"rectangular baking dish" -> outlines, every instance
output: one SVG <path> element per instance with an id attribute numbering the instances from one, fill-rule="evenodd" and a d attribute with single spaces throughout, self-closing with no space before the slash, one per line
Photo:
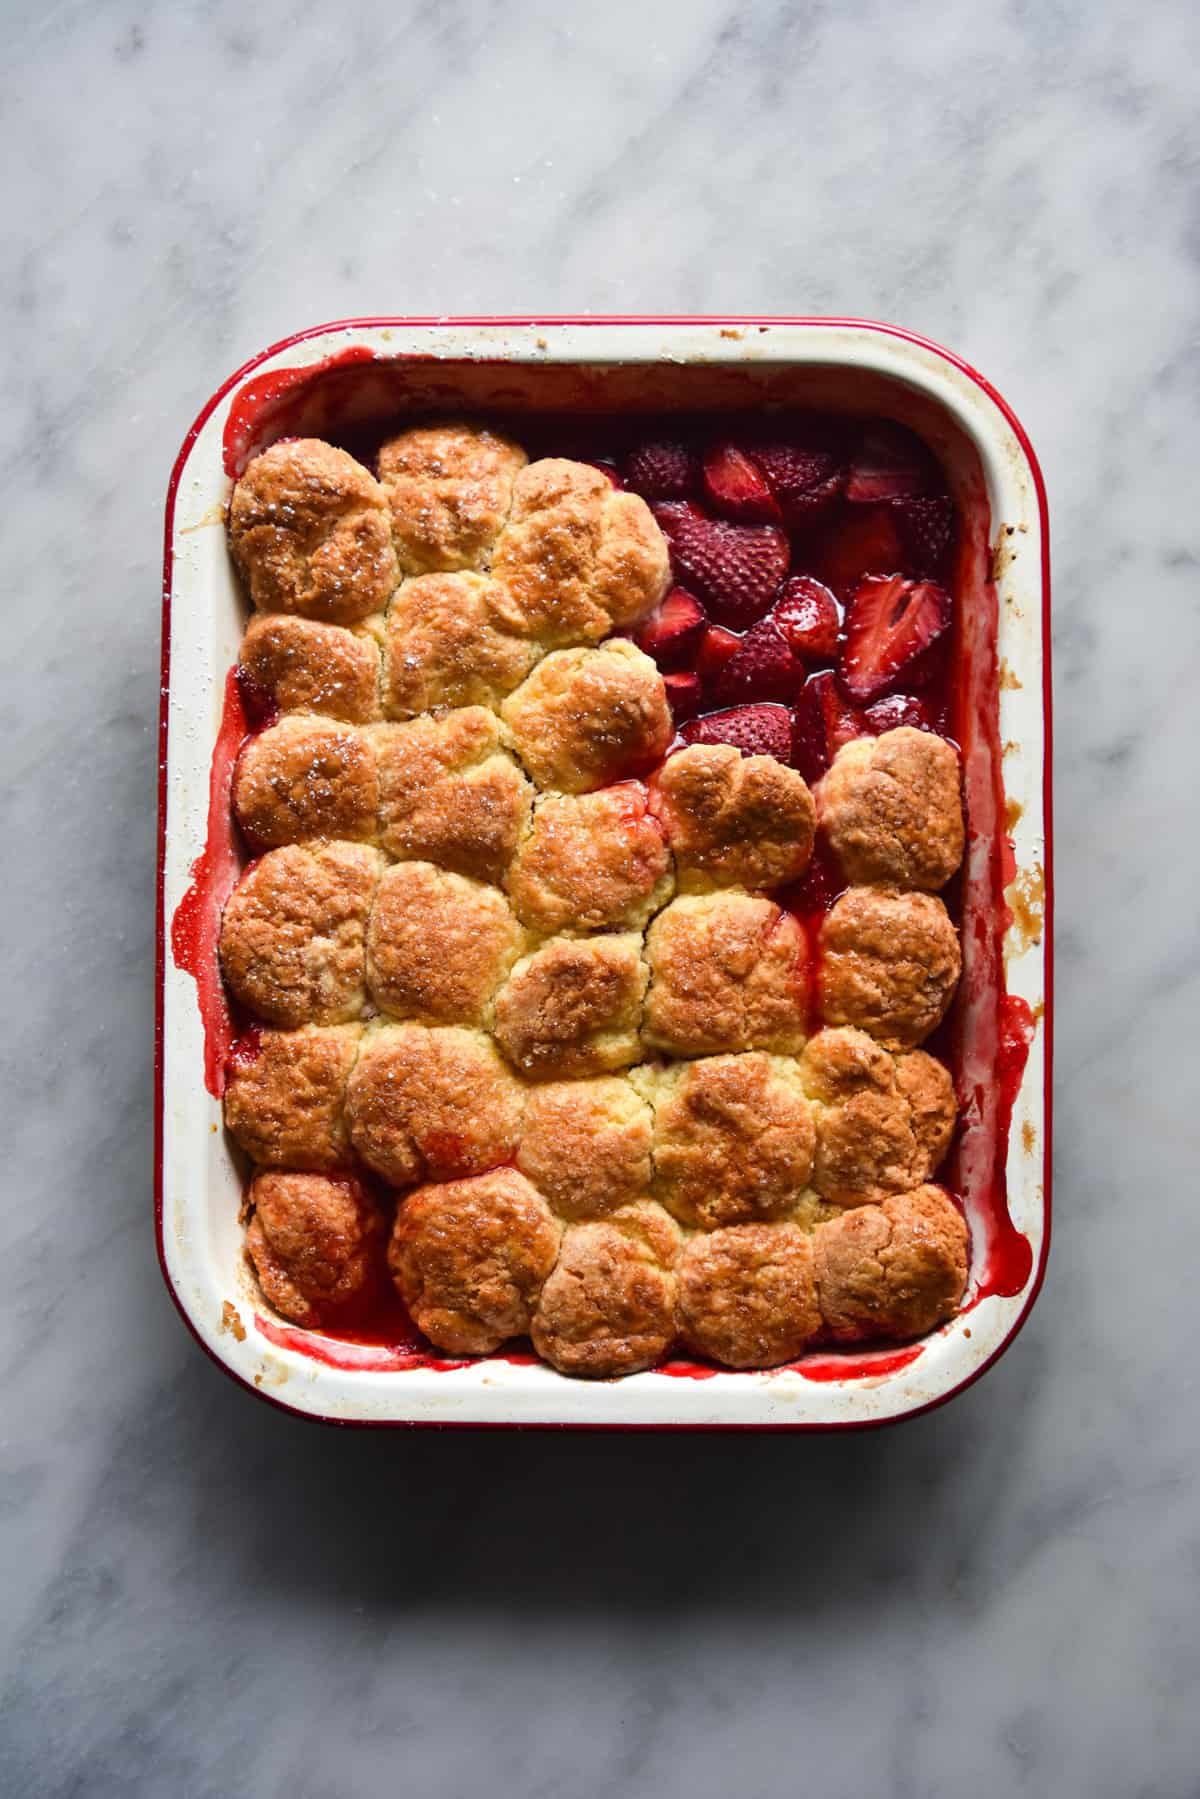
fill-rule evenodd
<path id="1" fill-rule="evenodd" d="M 946 350 L 891 326 L 842 319 L 375 319 L 324 325 L 266 349 L 222 384 L 185 436 L 166 498 L 157 917 L 156 1224 L 160 1261 L 170 1293 L 200 1345 L 241 1384 L 290 1411 L 341 1424 L 808 1429 L 861 1427 L 901 1419 L 943 1402 L 980 1376 L 1016 1337 L 1041 1284 L 1049 1238 L 1051 965 L 1049 583 L 1046 498 L 1035 456 L 1016 417 L 986 380 Z M 222 1129 L 220 1101 L 205 1089 L 205 1032 L 194 979 L 171 955 L 171 927 L 205 850 L 210 819 L 226 805 L 228 759 L 213 758 L 246 614 L 225 547 L 224 512 L 233 476 L 252 453 L 283 433 L 410 411 L 655 413 L 823 403 L 891 415 L 919 429 L 940 453 L 964 512 L 971 573 L 965 617 L 977 641 L 979 741 L 964 745 L 969 814 L 968 880 L 1000 866 L 1007 908 L 994 932 L 1009 998 L 1001 1004 L 971 973 L 972 930 L 964 930 L 967 1002 L 982 1017 L 964 1079 L 964 1184 L 984 1192 L 986 1155 L 969 1151 L 1012 1103 L 987 1202 L 965 1195 L 973 1242 L 972 1275 L 963 1313 L 920 1345 L 853 1356 L 813 1355 L 794 1367 L 742 1374 L 686 1366 L 597 1383 L 571 1379 L 523 1358 L 490 1357 L 463 1367 L 409 1366 L 392 1350 L 338 1344 L 281 1326 L 264 1309 L 241 1258 L 241 1175 Z"/>

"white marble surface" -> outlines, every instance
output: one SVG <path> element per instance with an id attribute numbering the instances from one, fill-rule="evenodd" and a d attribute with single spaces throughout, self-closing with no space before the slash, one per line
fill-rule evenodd
<path id="1" fill-rule="evenodd" d="M 1038 1795 L 1174 1799 L 1200 1791 L 1196 1349 L 1197 1169 L 1194 688 L 1200 672 L 1197 548 L 1200 13 L 1190 4 L 768 4 L 707 0 L 316 6 L 6 0 L 3 17 L 5 611 L 4 1236 L 0 1789 L 7 1795 L 531 1795 Z M 296 326 L 350 313 L 531 310 L 832 311 L 893 319 L 951 344 L 995 378 L 1028 424 L 1049 478 L 1056 558 L 1059 960 L 1057 1229 L 1047 1288 L 1024 1337 L 985 1382 L 939 1414 L 879 1436 L 822 1440 L 340 1435 L 276 1415 L 224 1381 L 186 1337 L 159 1284 L 151 1237 L 152 864 L 161 500 L 177 442 L 206 393 L 247 354 Z"/>

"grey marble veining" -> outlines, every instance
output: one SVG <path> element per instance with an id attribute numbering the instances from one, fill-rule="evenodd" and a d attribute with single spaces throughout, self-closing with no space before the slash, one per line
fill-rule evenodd
<path id="1" fill-rule="evenodd" d="M 4 562 L 4 1240 L 0 1790 L 7 1795 L 523 1795 L 1002 1796 L 1177 1799 L 1200 1792 L 1196 1350 L 1198 974 L 1194 684 L 1200 677 L 1195 475 L 1200 459 L 1200 136 L 1194 103 L 1200 15 L 1192 5 L 863 3 L 372 4 L 7 3 L 3 17 Z M 259 346 L 301 325 L 350 313 L 532 310 L 827 311 L 893 319 L 955 346 L 1010 395 L 1040 451 L 1050 487 L 1056 563 L 1059 960 L 1057 1235 L 1045 1294 L 1018 1345 L 981 1385 L 938 1414 L 879 1436 L 815 1440 L 335 1435 L 267 1410 L 223 1380 L 187 1339 L 159 1284 L 150 1232 L 153 823 L 161 500 L 180 435 L 215 382 Z"/>

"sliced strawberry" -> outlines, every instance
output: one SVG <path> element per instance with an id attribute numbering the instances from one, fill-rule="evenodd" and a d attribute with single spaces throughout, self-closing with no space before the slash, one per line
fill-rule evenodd
<path id="1" fill-rule="evenodd" d="M 937 576 L 945 573 L 955 530 L 956 515 L 953 501 L 946 495 L 912 497 L 895 501 L 893 505 L 907 553 L 907 564 L 916 574 Z"/>
<path id="2" fill-rule="evenodd" d="M 790 759 L 791 735 L 789 714 L 783 706 L 772 704 L 755 704 L 709 714 L 686 725 L 680 733 L 687 743 L 730 743 L 746 754 L 768 754 L 785 763 Z"/>
<path id="3" fill-rule="evenodd" d="M 641 444 L 626 456 L 624 473 L 626 486 L 650 501 L 676 500 L 685 498 L 696 490 L 699 473 L 697 461 L 693 453 L 684 442 L 676 440 L 659 440 Z"/>
<path id="4" fill-rule="evenodd" d="M 864 734 L 866 727 L 863 715 L 857 708 L 848 704 L 839 690 L 832 671 L 823 671 L 808 680 L 793 709 L 792 726 L 793 763 L 809 783 L 813 784 L 825 773 L 838 749 L 845 743 Z"/>
<path id="5" fill-rule="evenodd" d="M 742 641 L 739 635 L 720 626 L 710 626 L 706 632 L 698 650 L 695 667 L 703 683 L 709 687 L 722 669 L 737 652 Z"/>
<path id="6" fill-rule="evenodd" d="M 844 447 L 835 428 L 814 423 L 795 427 L 786 437 L 763 440 L 751 446 L 751 454 L 763 473 L 787 525 L 793 529 L 803 529 L 817 523 L 833 506 L 845 482 Z"/>
<path id="7" fill-rule="evenodd" d="M 634 641 L 663 671 L 674 671 L 686 668 L 691 664 L 707 629 L 707 617 L 699 601 L 682 587 L 673 587 L 657 608 L 635 633 Z"/>
<path id="8" fill-rule="evenodd" d="M 712 680 L 710 689 L 714 703 L 725 706 L 754 701 L 792 701 L 804 678 L 804 668 L 794 657 L 787 641 L 770 617 L 756 624 L 740 639 L 737 650 L 723 665 Z"/>
<path id="9" fill-rule="evenodd" d="M 702 475 L 704 493 L 713 508 L 722 516 L 736 521 L 781 523 L 781 512 L 764 475 L 754 461 L 734 443 L 724 440 L 710 445 L 703 456 Z"/>
<path id="10" fill-rule="evenodd" d="M 926 702 L 918 696 L 907 694 L 894 694 L 877 701 L 866 708 L 864 715 L 868 729 L 876 736 L 904 725 L 937 734 L 938 727 Z"/>
<path id="11" fill-rule="evenodd" d="M 849 502 L 868 504 L 898 499 L 924 493 L 936 484 L 937 470 L 931 454 L 915 433 L 888 421 L 881 421 L 867 427 L 852 456 L 845 487 L 845 497 Z"/>
<path id="12" fill-rule="evenodd" d="M 695 589 L 717 623 L 736 629 L 747 629 L 769 610 L 772 600 L 788 570 L 789 546 L 785 533 L 776 527 L 738 525 L 707 517 L 698 507 L 685 501 L 656 505 L 655 515 L 668 540 L 675 574 L 687 585 Z"/>
<path id="13" fill-rule="evenodd" d="M 811 576 L 794 576 L 786 582 L 770 616 L 781 631 L 794 655 L 809 662 L 829 661 L 836 654 L 840 621 L 837 604 L 831 590 Z"/>
<path id="14" fill-rule="evenodd" d="M 909 559 L 900 533 L 898 516 L 891 505 L 857 508 L 839 522 L 813 553 L 813 566 L 821 578 L 843 602 L 850 598 L 868 575 L 890 574 L 908 571 Z"/>
<path id="15" fill-rule="evenodd" d="M 896 575 L 867 578 L 858 589 L 848 609 L 845 624 L 845 639 L 840 662 L 840 681 L 849 698 L 862 704 L 871 702 L 899 684 L 944 636 L 951 622 L 951 601 L 946 591 L 934 582 L 916 582 Z"/>
<path id="16" fill-rule="evenodd" d="M 702 698 L 701 678 L 693 672 L 674 672 L 664 675 L 663 680 L 673 719 L 677 727 L 687 720 L 693 718 L 700 709 Z"/>

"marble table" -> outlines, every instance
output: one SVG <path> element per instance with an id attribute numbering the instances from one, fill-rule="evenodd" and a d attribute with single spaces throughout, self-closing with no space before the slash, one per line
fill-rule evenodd
<path id="1" fill-rule="evenodd" d="M 527 1795 L 998 1796 L 1181 1799 L 1200 1790 L 1195 1274 L 1200 1253 L 1195 1033 L 1200 993 L 1194 691 L 1200 672 L 1196 557 L 1199 14 L 1192 5 L 863 3 L 479 4 L 259 5 L 7 0 L 4 19 L 5 699 L 3 1370 L 0 1790 L 7 1795 Z M 256 1405 L 198 1354 L 161 1289 L 150 1228 L 152 901 L 161 501 L 180 434 L 217 380 L 257 347 L 301 325 L 351 313 L 530 310 L 832 312 L 893 319 L 950 344 L 991 375 L 1024 418 L 1047 470 L 1055 539 L 1059 940 L 1057 1237 L 1044 1296 L 1017 1346 L 984 1382 L 945 1410 L 889 1433 L 827 1440 L 333 1434 Z"/>

